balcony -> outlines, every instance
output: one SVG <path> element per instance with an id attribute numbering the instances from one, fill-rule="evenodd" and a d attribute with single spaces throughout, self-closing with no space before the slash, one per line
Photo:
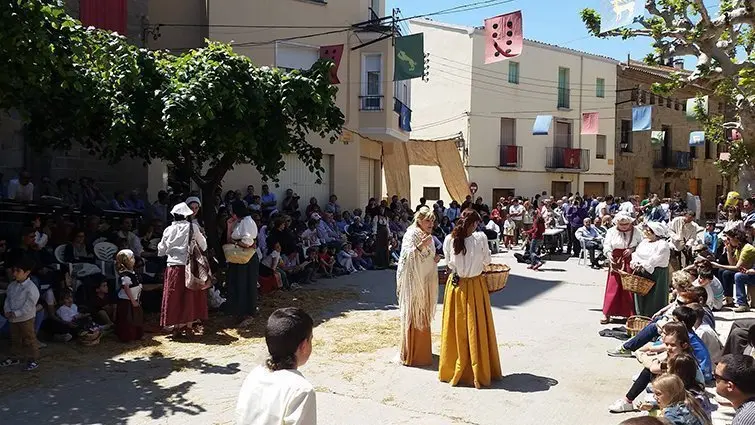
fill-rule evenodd
<path id="1" fill-rule="evenodd" d="M 365 111 L 380 111 L 384 109 L 383 104 L 383 95 L 367 95 L 365 96 L 359 96 L 360 100 L 360 110 Z"/>
<path id="2" fill-rule="evenodd" d="M 498 166 L 502 168 L 521 168 L 522 164 L 522 147 L 514 145 L 499 145 L 499 161 Z"/>
<path id="3" fill-rule="evenodd" d="M 653 168 L 658 169 L 665 169 L 688 170 L 692 170 L 692 164 L 690 152 L 686 151 L 667 151 L 662 149 L 660 150 L 655 150 L 654 155 Z"/>
<path id="4" fill-rule="evenodd" d="M 588 171 L 590 167 L 590 155 L 589 150 L 584 149 L 557 147 L 546 147 L 546 162 L 545 167 L 547 171 L 566 172 L 581 172 Z"/>
<path id="5" fill-rule="evenodd" d="M 570 88 L 558 88 L 558 96 L 557 107 L 560 109 L 570 109 Z"/>
<path id="6" fill-rule="evenodd" d="M 397 98 L 394 97 L 394 110 L 398 115 L 398 125 L 400 129 L 407 132 L 411 132 L 411 117 L 412 111 L 410 108 Z"/>

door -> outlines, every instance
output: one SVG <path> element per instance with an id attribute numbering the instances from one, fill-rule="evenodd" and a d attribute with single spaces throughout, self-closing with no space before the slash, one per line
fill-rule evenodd
<path id="1" fill-rule="evenodd" d="M 567 195 L 570 192 L 571 182 L 557 181 L 552 181 L 551 190 L 551 195 L 557 199 Z"/>
<path id="2" fill-rule="evenodd" d="M 688 191 L 694 196 L 701 196 L 701 191 L 702 183 L 701 179 L 691 178 L 689 180 L 689 187 Z"/>
<path id="3" fill-rule="evenodd" d="M 360 205 L 367 205 L 369 199 L 375 197 L 375 176 L 376 160 L 370 159 L 371 158 L 360 157 L 359 172 L 359 199 Z"/>
<path id="4" fill-rule="evenodd" d="M 584 182 L 584 189 L 583 193 L 585 196 L 602 197 L 607 195 L 608 186 L 608 182 Z"/>
<path id="5" fill-rule="evenodd" d="M 279 203 L 285 196 L 285 191 L 290 188 L 301 197 L 300 206 L 303 210 L 308 205 L 310 197 L 316 197 L 321 206 L 326 204 L 332 192 L 333 183 L 332 172 L 333 155 L 323 155 L 321 164 L 324 170 L 321 174 L 322 178 L 322 182 L 317 184 L 315 174 L 309 170 L 307 166 L 294 154 L 286 154 L 283 159 L 287 167 L 280 173 L 278 187 L 273 187 L 274 185 L 270 184 L 271 191 L 275 192 Z"/>
<path id="6" fill-rule="evenodd" d="M 492 194 L 492 198 L 491 205 L 495 205 L 501 197 L 506 198 L 515 196 L 515 190 L 506 188 L 496 188 L 498 189 L 493 189 Z"/>
<path id="7" fill-rule="evenodd" d="M 638 195 L 644 198 L 649 194 L 649 178 L 641 177 L 636 177 L 634 183 L 634 189 L 633 187 L 634 194 Z"/>

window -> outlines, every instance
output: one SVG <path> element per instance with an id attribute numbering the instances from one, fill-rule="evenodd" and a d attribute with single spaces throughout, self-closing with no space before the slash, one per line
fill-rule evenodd
<path id="1" fill-rule="evenodd" d="M 362 70 L 362 83 L 361 110 L 383 110 L 382 79 L 382 54 L 367 54 L 363 56 Z"/>
<path id="2" fill-rule="evenodd" d="M 423 187 L 423 196 L 428 202 L 431 201 L 436 201 L 440 200 L 440 188 L 438 187 Z"/>
<path id="3" fill-rule="evenodd" d="M 632 152 L 632 124 L 631 120 L 621 120 L 621 132 L 620 147 L 622 152 Z"/>
<path id="4" fill-rule="evenodd" d="M 509 63 L 509 67 L 508 82 L 514 84 L 519 84 L 519 65 L 521 65 L 517 62 L 510 61 Z"/>
<path id="5" fill-rule="evenodd" d="M 319 58 L 319 48 L 281 43 L 277 43 L 275 47 L 275 63 L 276 67 L 289 71 L 294 70 L 308 70 Z"/>
<path id="6" fill-rule="evenodd" d="M 596 83 L 596 97 L 600 98 L 604 98 L 605 96 L 605 80 L 602 78 L 597 78 Z"/>
<path id="7" fill-rule="evenodd" d="M 705 159 L 712 159 L 713 157 L 713 145 L 712 141 L 706 139 L 705 142 Z"/>
<path id="8" fill-rule="evenodd" d="M 501 118 L 500 129 L 500 144 L 504 146 L 511 146 L 516 145 L 516 120 L 512 118 Z"/>
<path id="9" fill-rule="evenodd" d="M 695 146 L 690 146 L 690 156 L 692 159 L 696 159 L 698 157 L 697 154 L 697 147 Z"/>
<path id="10" fill-rule="evenodd" d="M 567 109 L 570 107 L 569 72 L 568 68 L 559 67 L 558 80 L 558 100 L 557 107 Z"/>
<path id="11" fill-rule="evenodd" d="M 654 105 L 655 103 L 656 97 L 655 95 L 651 93 L 650 95 L 649 102 L 650 105 Z"/>
<path id="12" fill-rule="evenodd" d="M 380 0 L 369 0 L 369 8 L 368 12 L 369 12 L 368 20 L 371 21 L 377 21 L 380 17 Z"/>
<path id="13" fill-rule="evenodd" d="M 596 159 L 605 159 L 606 157 L 606 136 L 604 135 L 597 135 L 596 138 Z"/>

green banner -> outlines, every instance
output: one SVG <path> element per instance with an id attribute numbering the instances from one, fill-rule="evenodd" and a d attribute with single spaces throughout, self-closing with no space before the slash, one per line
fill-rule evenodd
<path id="1" fill-rule="evenodd" d="M 395 52 L 394 81 L 404 80 L 423 77 L 424 68 L 424 44 L 423 33 L 413 35 L 400 37 L 395 40 L 394 50 Z"/>

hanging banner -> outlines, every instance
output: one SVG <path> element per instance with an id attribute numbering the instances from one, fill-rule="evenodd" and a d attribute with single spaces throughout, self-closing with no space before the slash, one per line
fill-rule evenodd
<path id="1" fill-rule="evenodd" d="M 553 116 L 549 115 L 538 115 L 533 126 L 532 135 L 548 135 L 549 130 L 552 122 Z"/>
<path id="2" fill-rule="evenodd" d="M 399 117 L 399 127 L 403 130 L 407 132 L 411 132 L 411 115 L 412 111 L 405 105 L 402 102 L 400 106 Z"/>
<path id="3" fill-rule="evenodd" d="M 320 58 L 332 61 L 333 64 L 330 70 L 330 78 L 331 84 L 339 84 L 338 71 L 342 57 L 344 46 L 343 44 L 339 45 L 322 46 L 320 49 Z"/>
<path id="4" fill-rule="evenodd" d="M 628 26 L 632 24 L 635 18 L 644 15 L 644 0 L 600 0 L 601 5 L 599 11 L 601 19 L 600 31 L 603 33 L 611 30 Z"/>
<path id="5" fill-rule="evenodd" d="M 597 135 L 599 128 L 599 112 L 588 112 L 582 114 L 582 122 L 581 135 Z"/>
<path id="6" fill-rule="evenodd" d="M 484 24 L 485 32 L 485 64 L 488 64 L 519 56 L 521 54 L 523 46 L 523 32 L 522 11 L 515 12 L 485 19 Z"/>
<path id="7" fill-rule="evenodd" d="M 686 116 L 688 120 L 693 121 L 697 119 L 696 114 L 696 109 L 699 104 L 702 107 L 704 115 L 708 115 L 708 103 L 709 99 L 708 96 L 704 96 L 700 98 L 693 98 L 687 99 L 686 106 Z"/>
<path id="8" fill-rule="evenodd" d="M 652 114 L 652 106 L 646 106 L 632 107 L 632 132 L 640 131 L 644 131 L 651 130 Z"/>
<path id="9" fill-rule="evenodd" d="M 694 131 L 690 133 L 689 138 L 689 145 L 692 146 L 704 146 L 705 142 L 705 132 L 703 131 Z"/>
<path id="10" fill-rule="evenodd" d="M 651 134 L 651 145 L 662 145 L 664 141 L 665 137 L 665 131 L 652 131 Z"/>
<path id="11" fill-rule="evenodd" d="M 424 72 L 424 42 L 423 33 L 419 33 L 413 35 L 396 38 L 394 49 L 395 58 L 394 63 L 394 81 L 404 80 L 422 77 Z"/>
<path id="12" fill-rule="evenodd" d="M 564 151 L 564 163 L 566 168 L 575 169 L 580 168 L 581 153 L 581 149 L 565 148 Z"/>

